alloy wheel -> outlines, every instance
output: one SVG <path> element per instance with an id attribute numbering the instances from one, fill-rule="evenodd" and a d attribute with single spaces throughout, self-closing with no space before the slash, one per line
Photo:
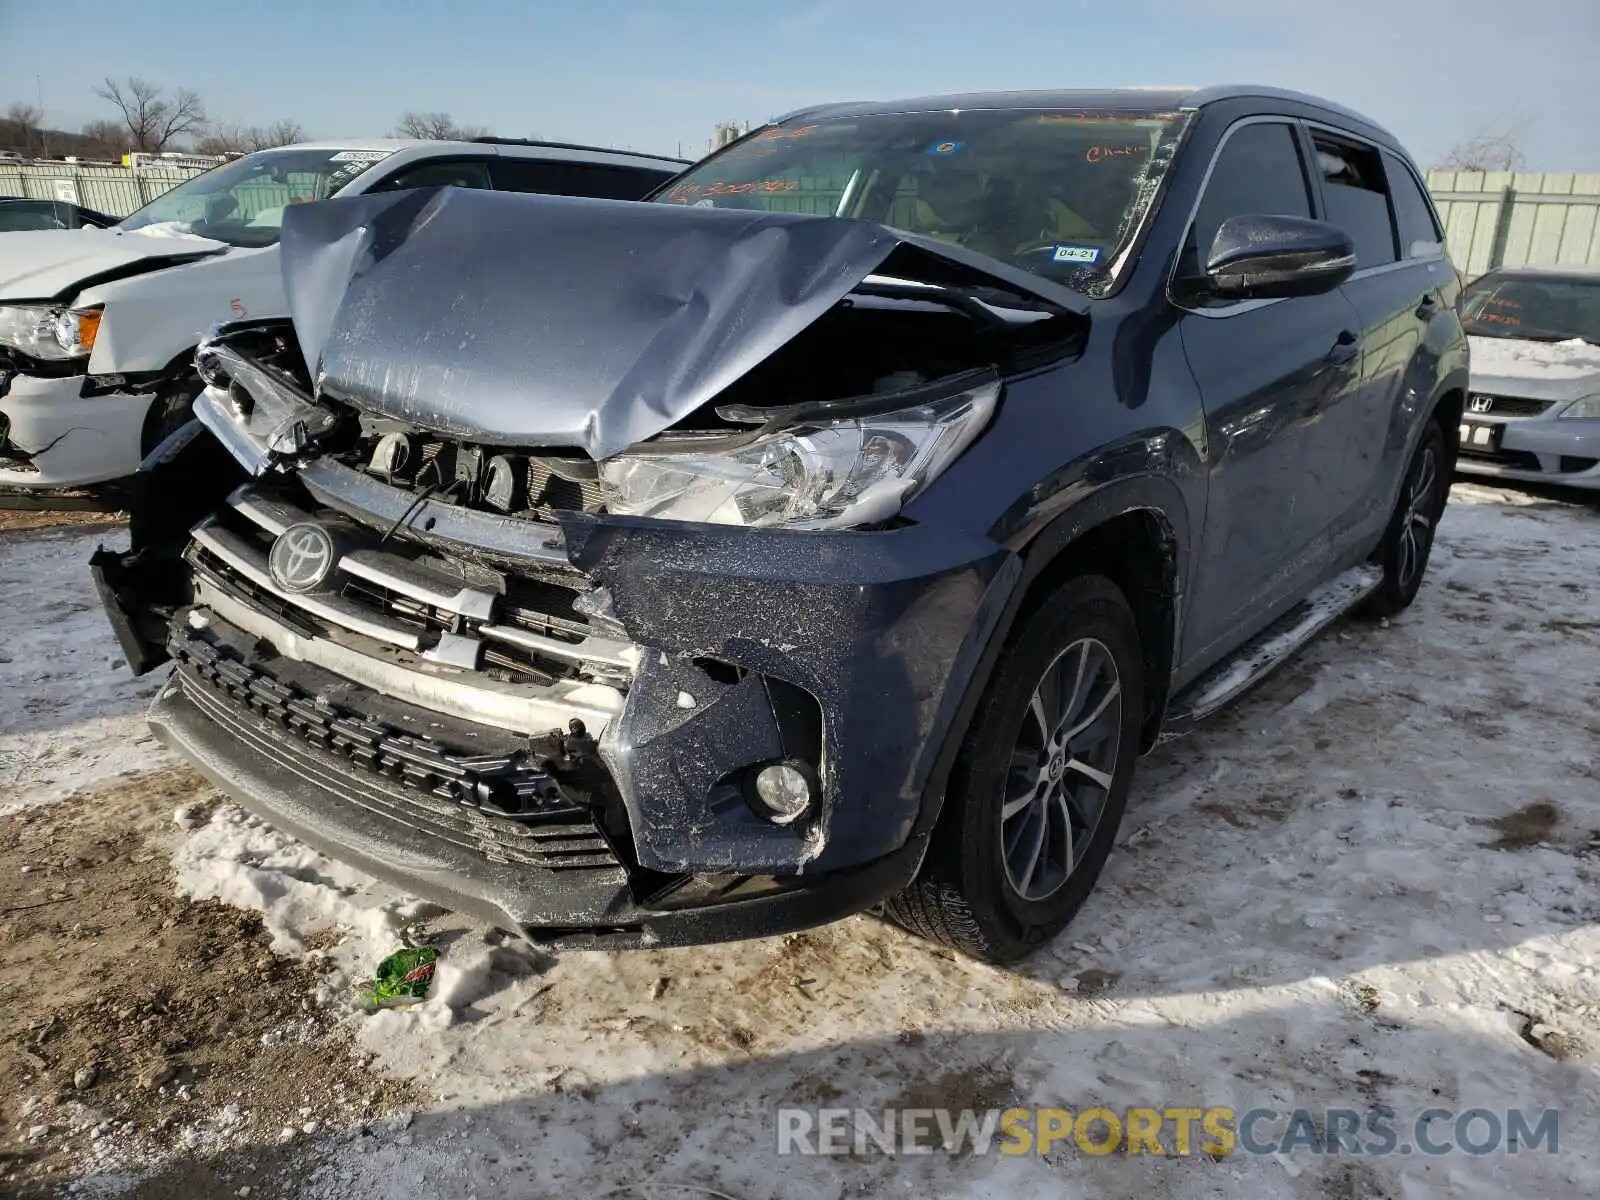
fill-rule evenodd
<path id="1" fill-rule="evenodd" d="M 1437 479 L 1437 466 L 1433 447 L 1425 446 L 1418 458 L 1407 482 L 1402 524 L 1399 532 L 1398 581 L 1401 588 L 1408 587 L 1424 562 L 1433 537 L 1436 518 L 1435 490 Z"/>
<path id="2" fill-rule="evenodd" d="M 1008 881 L 1017 894 L 1027 901 L 1041 901 L 1061 890 L 1088 848 L 1107 804 L 1118 757 L 1122 726 L 1122 688 L 1116 664 L 1108 648 L 1095 638 L 1083 638 L 1068 645 L 1042 673 L 1023 720 L 1007 775 L 1001 813 L 1002 856 Z"/>

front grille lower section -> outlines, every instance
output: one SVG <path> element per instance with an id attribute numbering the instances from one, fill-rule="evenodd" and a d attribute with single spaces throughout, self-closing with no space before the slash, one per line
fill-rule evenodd
<path id="1" fill-rule="evenodd" d="M 180 627 L 175 629 L 169 645 L 185 695 L 211 720 L 275 765 L 318 783 L 341 801 L 479 854 L 489 862 L 554 870 L 619 868 L 622 864 L 587 809 L 567 798 L 557 780 L 532 753 L 462 755 L 435 741 L 319 700 L 238 657 L 228 648 Z"/>

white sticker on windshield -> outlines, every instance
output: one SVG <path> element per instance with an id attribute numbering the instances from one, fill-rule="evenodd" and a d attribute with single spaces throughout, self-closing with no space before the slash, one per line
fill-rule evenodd
<path id="1" fill-rule="evenodd" d="M 1097 261 L 1100 254 L 1099 248 L 1091 246 L 1073 245 L 1056 245 L 1052 261 L 1064 263 L 1069 263 L 1091 264 Z"/>
<path id="2" fill-rule="evenodd" d="M 393 151 L 381 150 L 377 151 L 369 150 L 351 150 L 337 153 L 331 156 L 329 162 L 342 163 L 368 163 L 375 162 L 387 157 Z"/>

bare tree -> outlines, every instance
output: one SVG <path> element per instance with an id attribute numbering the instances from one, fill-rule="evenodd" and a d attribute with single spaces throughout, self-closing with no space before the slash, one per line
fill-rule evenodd
<path id="1" fill-rule="evenodd" d="M 440 111 L 419 112 L 409 111 L 403 114 L 394 132 L 397 137 L 433 140 L 468 140 L 486 135 L 487 129 L 476 126 L 457 125 L 449 113 Z"/>
<path id="2" fill-rule="evenodd" d="M 130 145 L 128 132 L 122 124 L 114 120 L 97 120 L 83 126 L 81 132 L 85 143 L 83 151 L 86 157 L 116 160 L 128 150 Z"/>
<path id="3" fill-rule="evenodd" d="M 247 132 L 236 124 L 211 124 L 206 133 L 195 141 L 194 150 L 198 155 L 217 156 L 245 152 L 250 149 Z"/>
<path id="4" fill-rule="evenodd" d="M 10 104 L 6 119 L 15 126 L 16 134 L 21 139 L 23 152 L 32 155 L 35 151 L 35 147 L 41 143 L 40 128 L 42 117 L 41 110 L 35 105 L 22 102 Z"/>
<path id="5" fill-rule="evenodd" d="M 1525 165 L 1525 158 L 1520 148 L 1521 132 L 1520 127 L 1512 126 L 1503 131 L 1479 134 L 1457 142 L 1436 162 L 1436 169 L 1461 172 L 1501 172 L 1518 170 Z"/>
<path id="6" fill-rule="evenodd" d="M 289 145 L 307 140 L 306 130 L 297 122 L 289 119 L 284 119 L 266 127 L 251 127 L 246 134 L 251 150 L 259 150 Z"/>
<path id="7" fill-rule="evenodd" d="M 121 112 L 134 151 L 160 154 L 176 139 L 203 131 L 206 121 L 204 105 L 198 94 L 188 89 L 178 89 L 169 100 L 160 87 L 136 76 L 120 81 L 108 77 L 102 86 L 94 89 L 94 94 L 115 105 Z"/>
<path id="8" fill-rule="evenodd" d="M 230 125 L 212 124 L 204 136 L 198 139 L 195 145 L 196 152 L 205 155 L 221 155 L 252 152 L 295 143 L 306 140 L 305 130 L 298 122 L 285 119 L 267 127 L 253 126 L 244 129 L 236 124 Z"/>

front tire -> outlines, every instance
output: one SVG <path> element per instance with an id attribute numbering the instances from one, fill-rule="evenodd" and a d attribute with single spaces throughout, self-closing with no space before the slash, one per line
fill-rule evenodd
<path id="1" fill-rule="evenodd" d="M 1063 931 L 1087 899 L 1109 854 L 1125 808 L 1138 747 L 1144 692 L 1143 667 L 1135 618 L 1120 590 L 1106 577 L 1086 576 L 1071 580 L 1024 619 L 998 662 L 958 758 L 926 858 L 915 881 L 885 905 L 887 916 L 910 931 L 982 960 L 1003 964 L 1022 958 Z"/>
<path id="2" fill-rule="evenodd" d="M 141 457 L 146 456 L 193 417 L 193 403 L 203 388 L 198 378 L 190 378 L 167 385 L 157 392 L 144 419 L 141 435 Z"/>
<path id="3" fill-rule="evenodd" d="M 1447 502 L 1450 483 L 1444 435 L 1437 420 L 1430 420 L 1412 457 L 1390 523 L 1373 561 L 1384 569 L 1383 583 L 1361 607 L 1360 614 L 1370 618 L 1391 617 L 1408 608 L 1417 596 L 1424 579 L 1438 523 Z"/>

